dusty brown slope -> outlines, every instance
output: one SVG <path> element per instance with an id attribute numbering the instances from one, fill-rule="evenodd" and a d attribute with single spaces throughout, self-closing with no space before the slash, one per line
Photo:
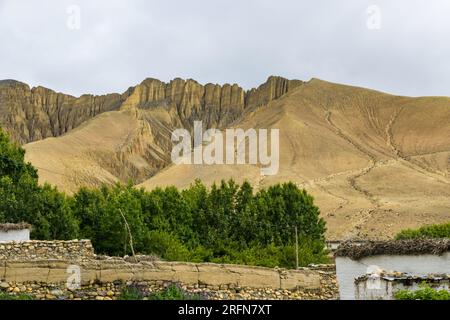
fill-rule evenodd
<path id="1" fill-rule="evenodd" d="M 370 90 L 335 84 L 314 79 L 306 83 L 273 77 L 258 89 L 246 92 L 236 85 L 201 85 L 194 81 L 177 79 L 167 84 L 151 78 L 121 95 L 119 111 L 105 111 L 62 136 L 32 143 L 25 146 L 28 160 L 38 167 L 41 179 L 70 192 L 83 185 L 95 186 L 105 182 L 135 180 L 148 189 L 158 186 L 173 185 L 186 188 L 197 177 L 209 184 L 222 179 L 249 180 L 259 187 L 285 181 L 293 181 L 313 194 L 328 224 L 328 238 L 333 239 L 364 237 L 381 238 L 391 236 L 401 229 L 431 223 L 449 221 L 450 215 L 450 98 L 413 98 L 394 96 Z M 170 166 L 171 131 L 176 128 L 185 127 L 191 130 L 194 120 L 203 120 L 209 127 L 280 128 L 280 170 L 277 176 L 262 177 L 257 166 Z"/>
<path id="2" fill-rule="evenodd" d="M 98 186 L 103 183 L 109 184 L 119 181 L 126 181 L 134 175 L 145 175 L 151 173 L 152 168 L 143 157 L 148 144 L 152 144 L 151 136 L 145 133 L 145 129 L 132 112 L 128 111 L 116 111 L 103 114 L 73 130 L 68 134 L 58 138 L 51 138 L 41 141 L 31 143 L 26 145 L 26 160 L 31 162 L 38 169 L 40 181 L 50 183 L 68 192 L 74 192 L 81 186 Z"/>
<path id="3" fill-rule="evenodd" d="M 317 80 L 312 80 L 294 91 L 247 116 L 238 126 L 242 128 L 280 128 L 280 170 L 277 176 L 261 177 L 258 168 L 249 166 L 171 166 L 141 185 L 149 189 L 157 186 L 173 184 L 185 188 L 197 177 L 210 184 L 221 179 L 233 178 L 239 181 L 247 179 L 260 186 L 291 180 L 308 189 L 315 197 L 328 224 L 328 237 L 334 239 L 362 237 L 382 238 L 391 236 L 403 228 L 450 220 L 450 98 L 410 98 L 393 96 L 365 89 L 339 85 Z"/>

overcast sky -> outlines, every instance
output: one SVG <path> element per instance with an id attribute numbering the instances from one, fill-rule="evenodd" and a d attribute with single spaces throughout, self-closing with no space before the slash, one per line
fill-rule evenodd
<path id="1" fill-rule="evenodd" d="M 247 89 L 259 85 L 270 75 L 278 75 L 305 80 L 315 77 L 330 81 L 356 85 L 404 95 L 450 95 L 450 1 L 446 0 L 327 0 L 304 1 L 299 0 L 119 0 L 0 0 L 0 79 L 17 79 L 33 86 L 41 85 L 69 94 L 122 92 L 150 76 L 166 81 L 176 77 L 192 78 L 202 83 L 238 83 Z"/>

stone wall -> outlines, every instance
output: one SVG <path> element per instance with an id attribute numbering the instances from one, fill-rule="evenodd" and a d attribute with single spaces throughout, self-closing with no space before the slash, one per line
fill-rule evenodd
<path id="1" fill-rule="evenodd" d="M 142 294 L 142 298 L 145 300 L 149 299 L 152 295 L 165 289 L 170 285 L 175 285 L 182 289 L 186 294 L 199 296 L 203 299 L 214 300 L 337 300 L 336 290 L 332 291 L 320 290 L 286 290 L 266 288 L 250 288 L 242 287 L 228 288 L 222 287 L 218 288 L 201 285 L 188 285 L 177 283 L 150 280 L 148 281 L 130 281 L 126 282 L 118 281 L 103 283 L 96 282 L 84 285 L 77 289 L 69 290 L 64 284 L 52 283 L 26 282 L 22 283 L 16 282 L 0 282 L 0 293 L 5 292 L 11 295 L 27 295 L 39 300 L 115 300 L 119 299 L 123 291 L 127 288 L 138 289 Z"/>
<path id="2" fill-rule="evenodd" d="M 337 289 L 334 268 L 319 266 L 315 269 L 304 268 L 299 270 L 276 269 L 225 264 L 191 263 L 156 261 L 150 257 L 140 256 L 133 258 L 117 258 L 96 256 L 88 239 L 81 241 L 56 241 L 48 242 L 34 241 L 19 243 L 11 243 L 0 245 L 0 290 L 16 293 L 22 292 L 35 294 L 42 298 L 57 297 L 71 298 L 108 297 L 115 298 L 125 284 L 141 284 L 146 292 L 156 291 L 171 283 L 176 283 L 192 291 L 205 291 L 212 292 L 214 296 L 226 298 L 287 298 L 336 299 Z M 75 290 L 68 290 L 67 285 L 69 279 L 73 280 L 75 275 L 80 286 Z M 93 296 L 94 289 L 103 294 Z M 235 296 L 241 293 L 248 296 Z"/>
<path id="3" fill-rule="evenodd" d="M 29 260 L 65 259 L 74 261 L 91 259 L 95 256 L 93 247 L 90 240 L 75 240 L 71 241 L 35 241 L 13 242 L 0 243 L 0 263 L 2 260 L 15 261 L 20 260 L 31 261 Z"/>
<path id="4" fill-rule="evenodd" d="M 131 286 L 136 287 L 147 297 L 154 293 L 162 290 L 170 284 L 177 284 L 190 294 L 199 294 L 208 299 L 256 300 L 265 299 L 289 299 L 326 300 L 337 299 L 337 285 L 334 272 L 327 272 L 308 269 L 298 270 L 273 269 L 230 265 L 181 263 L 173 262 L 149 262 L 145 261 L 135 262 L 130 262 L 123 259 L 116 258 L 112 259 L 96 259 L 89 261 L 82 261 L 75 265 L 71 265 L 72 261 L 3 261 L 0 267 L 0 290 L 14 294 L 29 294 L 38 299 L 109 300 L 117 300 L 124 288 Z M 69 290 L 68 281 L 76 268 L 79 268 L 81 284 Z"/>
<path id="5" fill-rule="evenodd" d="M 79 266 L 81 284 L 85 285 L 93 282 L 104 283 L 118 281 L 126 282 L 131 281 L 144 281 L 149 280 L 167 282 L 182 283 L 188 285 L 201 285 L 213 288 L 232 288 L 236 287 L 263 288 L 294 290 L 298 289 L 319 290 L 321 285 L 321 277 L 317 271 L 309 270 L 296 270 L 274 269 L 233 265 L 205 264 L 182 263 L 176 262 L 149 262 L 143 261 L 135 263 L 129 262 L 119 258 L 114 258 L 103 260 L 96 259 L 81 261 L 59 260 L 37 260 L 19 261 L 5 260 L 0 263 L 0 278 L 6 282 L 26 282 L 30 281 L 56 283 L 65 283 L 70 275 L 69 266 Z"/>

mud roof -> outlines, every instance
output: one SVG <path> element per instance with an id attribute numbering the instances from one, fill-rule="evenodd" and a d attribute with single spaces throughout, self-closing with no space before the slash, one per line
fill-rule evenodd
<path id="1" fill-rule="evenodd" d="M 335 252 L 335 257 L 348 257 L 354 260 L 358 260 L 366 257 L 380 255 L 421 255 L 425 254 L 440 255 L 450 251 L 450 238 L 443 239 L 425 239 L 403 240 L 381 241 L 369 241 L 362 243 L 358 242 L 356 243 L 351 241 L 342 243 Z"/>
<path id="2" fill-rule="evenodd" d="M 27 223 L 23 222 L 21 223 L 16 223 L 18 224 L 12 223 L 8 223 L 0 224 L 0 231 L 5 232 L 18 230 L 31 229 L 31 225 Z"/>
<path id="3" fill-rule="evenodd" d="M 387 281 L 391 281 L 410 282 L 410 281 L 417 282 L 435 282 L 446 281 L 450 280 L 450 275 L 446 274 L 435 274 L 417 275 L 400 272 L 388 271 L 382 271 L 378 276 L 379 278 Z M 359 277 L 355 279 L 355 284 L 366 281 L 375 275 L 366 274 Z"/>

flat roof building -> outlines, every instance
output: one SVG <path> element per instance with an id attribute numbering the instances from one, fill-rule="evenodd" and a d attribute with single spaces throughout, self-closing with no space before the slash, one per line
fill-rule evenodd
<path id="1" fill-rule="evenodd" d="M 0 242 L 13 242 L 29 241 L 30 237 L 31 225 L 27 223 L 20 223 L 16 224 L 10 223 L 0 224 Z"/>
<path id="2" fill-rule="evenodd" d="M 366 299 L 371 297 L 366 288 L 371 289 L 374 278 L 369 276 L 376 274 L 385 275 L 378 279 L 383 285 L 397 289 L 403 286 L 398 285 L 392 286 L 393 282 L 400 284 L 406 283 L 405 273 L 419 282 L 418 278 L 428 279 L 433 278 L 437 275 L 450 275 L 450 239 L 418 239 L 416 240 L 388 241 L 371 241 L 363 244 L 350 242 L 341 244 L 335 253 L 336 270 L 340 293 L 340 298 L 344 300 Z M 381 297 L 392 297 L 392 292 L 387 295 L 383 293 Z M 395 272 L 397 274 L 394 278 L 389 271 Z M 372 296 L 380 296 L 377 292 Z M 446 283 L 444 278 L 443 283 Z"/>

